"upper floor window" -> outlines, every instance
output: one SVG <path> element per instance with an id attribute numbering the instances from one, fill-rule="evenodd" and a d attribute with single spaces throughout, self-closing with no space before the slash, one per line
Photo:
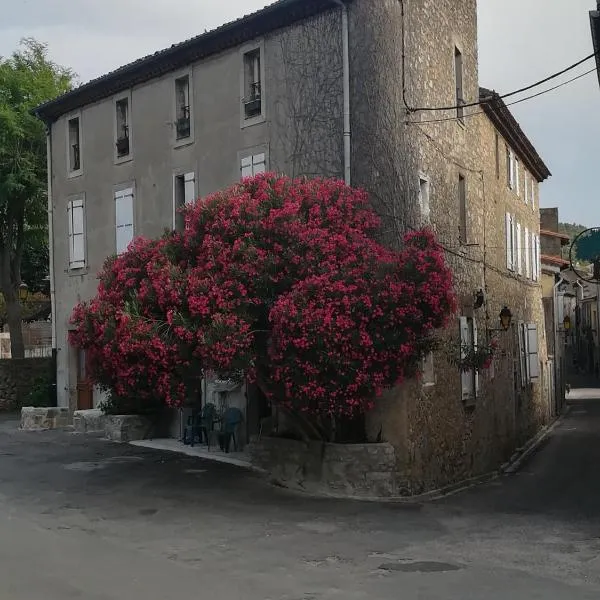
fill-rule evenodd
<path id="1" fill-rule="evenodd" d="M 67 206 L 68 224 L 69 258 L 69 269 L 83 269 L 86 265 L 86 236 L 84 199 L 83 195 L 70 199 Z"/>
<path id="2" fill-rule="evenodd" d="M 73 176 L 81 173 L 82 169 L 81 150 L 81 132 L 80 117 L 75 117 L 68 120 L 67 143 L 68 167 L 69 175 Z"/>
<path id="3" fill-rule="evenodd" d="M 466 180 L 463 175 L 459 175 L 458 184 L 459 217 L 459 239 L 461 243 L 467 243 L 467 211 L 466 188 Z"/>
<path id="4" fill-rule="evenodd" d="M 421 176 L 419 179 L 419 203 L 421 214 L 422 219 L 428 224 L 430 217 L 430 186 L 429 182 L 425 177 Z"/>
<path id="5" fill-rule="evenodd" d="M 246 53 L 243 58 L 244 64 L 244 89 L 245 91 L 243 100 L 244 108 L 244 115 L 246 119 L 252 119 L 262 114 L 262 91 L 261 68 L 261 49 L 258 48 Z"/>
<path id="6" fill-rule="evenodd" d="M 191 108 L 190 85 L 190 79 L 189 75 L 185 75 L 175 80 L 175 116 L 176 140 L 187 139 L 191 137 Z"/>
<path id="7" fill-rule="evenodd" d="M 456 93 L 457 119 L 462 123 L 464 123 L 464 110 L 463 105 L 465 104 L 464 97 L 463 78 L 464 80 L 463 61 L 463 57 L 461 51 L 455 47 L 454 58 L 455 81 Z"/>
<path id="8" fill-rule="evenodd" d="M 130 128 L 129 105 L 129 98 L 122 98 L 116 101 L 116 146 L 117 158 L 123 158 L 129 156 L 130 152 Z"/>
<path id="9" fill-rule="evenodd" d="M 513 154 L 514 160 L 514 175 L 516 191 L 517 195 L 520 195 L 520 174 L 519 161 L 517 157 Z"/>
<path id="10" fill-rule="evenodd" d="M 134 195 L 133 188 L 126 188 L 115 192 L 115 221 L 116 251 L 118 255 L 126 251 L 134 236 Z"/>

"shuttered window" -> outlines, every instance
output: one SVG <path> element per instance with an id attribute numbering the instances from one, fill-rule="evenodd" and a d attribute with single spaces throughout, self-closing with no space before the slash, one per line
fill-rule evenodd
<path id="1" fill-rule="evenodd" d="M 85 224 L 84 201 L 83 197 L 69 201 L 67 209 L 68 217 L 69 253 L 69 269 L 75 269 L 84 268 L 86 263 L 85 258 Z"/>
<path id="2" fill-rule="evenodd" d="M 132 187 L 115 192 L 115 197 L 116 249 L 117 255 L 126 251 L 134 236 L 134 220 L 133 191 Z"/>
<path id="3" fill-rule="evenodd" d="M 531 252 L 532 248 L 531 239 L 534 236 L 530 236 L 529 230 L 526 226 L 524 237 L 524 249 L 525 271 L 525 275 L 528 279 L 531 278 Z"/>
<path id="4" fill-rule="evenodd" d="M 241 176 L 242 178 L 254 176 L 266 172 L 266 153 L 260 153 L 255 155 L 245 157 L 241 161 Z"/>

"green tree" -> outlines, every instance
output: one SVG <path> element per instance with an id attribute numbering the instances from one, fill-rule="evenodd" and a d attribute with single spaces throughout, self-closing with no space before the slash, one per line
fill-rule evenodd
<path id="1" fill-rule="evenodd" d="M 18 290 L 21 283 L 24 252 L 29 245 L 35 246 L 35 239 L 40 240 L 47 245 L 47 182 L 46 135 L 44 125 L 31 112 L 34 107 L 69 90 L 73 81 L 73 74 L 71 70 L 55 64 L 48 58 L 46 45 L 33 39 L 23 39 L 19 48 L 8 58 L 0 57 L 0 290 L 4 297 L 10 331 L 12 356 L 18 358 L 24 355 L 21 321 L 21 307 L 18 296 Z"/>

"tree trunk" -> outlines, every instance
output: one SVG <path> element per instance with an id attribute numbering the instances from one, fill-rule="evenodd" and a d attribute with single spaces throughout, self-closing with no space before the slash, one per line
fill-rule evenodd
<path id="1" fill-rule="evenodd" d="M 10 333 L 11 351 L 11 355 L 13 359 L 24 358 L 24 345 L 22 327 L 22 316 L 21 305 L 14 291 L 4 294 L 7 312 L 7 319 Z"/>

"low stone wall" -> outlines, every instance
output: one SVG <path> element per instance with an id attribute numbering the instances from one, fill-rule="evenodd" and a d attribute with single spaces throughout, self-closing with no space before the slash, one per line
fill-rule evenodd
<path id="1" fill-rule="evenodd" d="M 106 417 L 100 409 L 93 409 L 89 410 L 79 410 L 74 412 L 73 417 L 73 422 L 74 430 L 78 433 L 92 433 L 105 432 L 106 421 Z"/>
<path id="2" fill-rule="evenodd" d="M 106 438 L 112 441 L 124 443 L 148 438 L 154 429 L 151 421 L 144 417 L 136 415 L 107 415 L 104 420 L 105 426 L 104 430 Z"/>
<path id="3" fill-rule="evenodd" d="M 395 449 L 389 444 L 359 444 L 347 445 L 316 442 L 302 442 L 280 438 L 263 437 L 258 441 L 250 444 L 249 449 L 253 465 L 267 472 L 274 481 L 283 486 L 316 494 L 363 498 L 387 498 L 397 496 L 396 468 Z"/>
<path id="4" fill-rule="evenodd" d="M 0 359 L 0 412 L 19 410 L 23 406 L 30 391 L 37 378 L 52 375 L 53 362 L 52 358 L 27 358 L 23 359 Z"/>
<path id="5" fill-rule="evenodd" d="M 49 407 L 23 407 L 21 410 L 21 429 L 24 430 L 34 431 L 64 428 L 69 426 L 69 412 L 67 408 Z"/>

